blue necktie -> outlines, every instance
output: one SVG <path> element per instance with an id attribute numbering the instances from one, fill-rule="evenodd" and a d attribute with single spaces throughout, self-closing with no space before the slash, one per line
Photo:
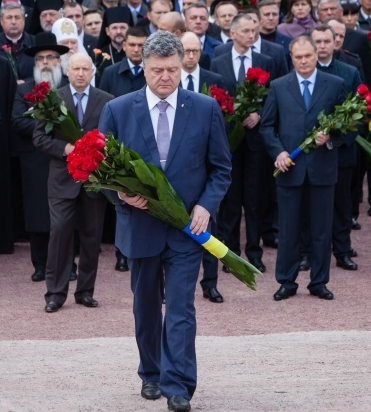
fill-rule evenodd
<path id="1" fill-rule="evenodd" d="M 165 169 L 166 161 L 169 149 L 170 143 L 170 131 L 168 119 L 166 111 L 169 105 L 168 101 L 162 100 L 157 103 L 157 106 L 160 112 L 158 117 L 157 134 L 157 143 L 160 160 L 161 165 L 162 169 Z"/>
<path id="2" fill-rule="evenodd" d="M 76 109 L 77 113 L 78 121 L 79 125 L 82 126 L 84 117 L 84 113 L 82 105 L 82 100 L 85 94 L 86 93 L 77 93 L 76 91 L 75 96 L 77 99 Z"/>
<path id="3" fill-rule="evenodd" d="M 141 66 L 140 65 L 136 65 L 134 66 L 133 67 L 134 71 L 134 75 L 137 76 L 139 73 L 141 69 Z"/>
<path id="4" fill-rule="evenodd" d="M 310 104 L 311 98 L 311 94 L 309 89 L 309 85 L 311 82 L 307 80 L 303 80 L 302 83 L 304 87 L 303 93 L 303 97 L 306 109 L 308 109 Z"/>
<path id="5" fill-rule="evenodd" d="M 187 90 L 192 91 L 194 91 L 194 86 L 193 79 L 191 74 L 190 73 L 187 77 L 189 80 Z"/>
<path id="6" fill-rule="evenodd" d="M 239 56 L 239 58 L 241 61 L 240 67 L 239 69 L 237 82 L 240 84 L 243 82 L 246 76 L 246 72 L 245 68 L 244 61 L 246 57 L 247 56 Z"/>

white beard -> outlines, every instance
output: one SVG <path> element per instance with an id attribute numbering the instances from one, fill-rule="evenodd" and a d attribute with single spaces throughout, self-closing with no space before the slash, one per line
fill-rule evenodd
<path id="1" fill-rule="evenodd" d="M 42 68 L 34 67 L 34 79 L 37 85 L 41 82 L 45 81 L 49 82 L 52 89 L 56 89 L 60 87 L 61 82 L 62 78 L 62 71 L 61 66 L 57 66 L 55 67 L 51 67 L 50 70 L 43 70 Z"/>

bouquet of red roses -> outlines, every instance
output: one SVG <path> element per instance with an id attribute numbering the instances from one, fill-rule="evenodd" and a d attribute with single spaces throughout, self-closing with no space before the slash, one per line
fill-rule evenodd
<path id="1" fill-rule="evenodd" d="M 129 149 L 115 139 L 112 134 L 108 134 L 107 139 L 97 129 L 87 133 L 79 140 L 75 144 L 74 150 L 67 156 L 67 168 L 75 181 L 82 181 L 87 190 L 96 191 L 106 189 L 123 192 L 129 195 L 139 194 L 148 200 L 146 212 L 174 227 L 181 230 L 219 259 L 228 267 L 231 273 L 250 288 L 255 290 L 255 274 L 261 274 L 255 267 L 230 251 L 225 245 L 207 232 L 197 236 L 192 234 L 189 228 L 191 219 L 183 202 L 179 197 L 161 170 L 153 165 L 144 162 L 136 152 Z"/>
<path id="2" fill-rule="evenodd" d="M 230 152 L 233 153 L 238 147 L 242 141 L 245 134 L 245 130 L 242 121 L 252 113 L 259 111 L 262 107 L 264 97 L 267 93 L 267 89 L 266 85 L 271 75 L 260 68 L 248 68 L 244 82 L 238 86 L 235 99 L 231 96 L 223 89 L 211 85 L 208 91 L 205 84 L 203 87 L 202 92 L 216 99 L 223 113 L 225 119 L 228 124 L 233 121 L 233 125 L 228 134 L 228 140 Z"/>
<path id="3" fill-rule="evenodd" d="M 4 51 L 9 62 L 13 73 L 16 80 L 18 80 L 18 73 L 16 65 L 12 52 L 12 48 L 6 44 L 5 44 L 1 47 L 3 51 Z"/>
<path id="4" fill-rule="evenodd" d="M 318 146 L 314 143 L 318 133 L 321 131 L 325 134 L 343 134 L 349 131 L 356 131 L 359 124 L 365 120 L 371 111 L 371 93 L 366 85 L 363 84 L 359 85 L 355 94 L 350 93 L 342 104 L 342 105 L 335 106 L 335 111 L 327 116 L 326 116 L 322 110 L 317 117 L 319 125 L 308 132 L 306 137 L 301 145 L 289 154 L 288 164 L 291 164 L 293 160 L 303 152 L 308 152 L 309 150 L 318 148 Z M 362 144 L 365 139 L 364 139 L 359 136 L 355 139 L 367 152 L 366 145 Z M 281 171 L 277 168 L 274 172 L 274 177 L 278 176 Z"/>
<path id="5" fill-rule="evenodd" d="M 24 116 L 28 116 L 45 123 L 45 132 L 48 134 L 54 129 L 58 130 L 66 141 L 72 144 L 82 136 L 82 132 L 73 115 L 67 108 L 64 101 L 61 99 L 56 90 L 50 88 L 49 82 L 41 82 L 34 86 L 31 92 L 24 95 L 24 99 L 34 105 L 31 109 L 24 113 Z"/>

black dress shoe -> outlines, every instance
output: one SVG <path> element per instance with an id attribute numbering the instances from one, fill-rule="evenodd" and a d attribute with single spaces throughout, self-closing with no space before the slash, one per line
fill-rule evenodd
<path id="1" fill-rule="evenodd" d="M 328 290 L 326 286 L 324 286 L 315 290 L 311 290 L 310 293 L 312 295 L 319 297 L 320 299 L 331 300 L 335 297 L 334 296 L 332 292 Z"/>
<path id="2" fill-rule="evenodd" d="M 287 288 L 283 286 L 281 286 L 277 292 L 273 295 L 274 300 L 277 301 L 283 300 L 295 295 L 297 291 L 297 289 L 293 288 Z"/>
<path id="3" fill-rule="evenodd" d="M 148 400 L 155 400 L 160 398 L 161 396 L 160 384 L 157 382 L 144 382 L 142 383 L 141 396 L 144 398 Z"/>
<path id="4" fill-rule="evenodd" d="M 339 267 L 344 268 L 342 269 L 354 271 L 358 269 L 358 267 L 356 263 L 352 261 L 350 257 L 346 255 L 336 259 L 336 266 Z"/>
<path id="5" fill-rule="evenodd" d="M 54 301 L 51 301 L 47 303 L 45 307 L 45 312 L 50 313 L 57 312 L 60 307 L 60 305 Z"/>
<path id="6" fill-rule="evenodd" d="M 310 263 L 308 257 L 309 256 L 303 256 L 300 262 L 299 267 L 299 271 L 308 271 L 310 268 Z"/>
<path id="7" fill-rule="evenodd" d="M 358 254 L 356 250 L 352 248 L 349 253 L 349 256 L 352 258 L 354 258 L 358 256 Z"/>
<path id="8" fill-rule="evenodd" d="M 356 218 L 352 218 L 352 230 L 359 230 L 361 229 L 361 225 L 359 223 Z"/>
<path id="9" fill-rule="evenodd" d="M 261 272 L 264 273 L 266 270 L 266 266 L 265 266 L 260 258 L 256 258 L 252 259 L 249 259 L 249 262 L 257 269 Z"/>
<path id="10" fill-rule="evenodd" d="M 276 238 L 272 238 L 274 239 L 263 239 L 263 244 L 264 246 L 276 249 L 278 248 L 278 239 Z"/>
<path id="11" fill-rule="evenodd" d="M 203 290 L 203 296 L 204 298 L 208 298 L 211 302 L 218 303 L 222 303 L 224 300 L 222 296 L 216 288 L 209 288 L 211 289 L 207 289 Z"/>
<path id="12" fill-rule="evenodd" d="M 97 301 L 90 296 L 85 296 L 79 299 L 75 299 L 75 300 L 77 304 L 81 304 L 87 307 L 97 307 L 98 305 L 98 301 Z"/>
<path id="13" fill-rule="evenodd" d="M 45 280 L 45 272 L 40 270 L 36 270 L 35 273 L 32 274 L 31 278 L 33 282 L 37 282 Z"/>
<path id="14" fill-rule="evenodd" d="M 117 254 L 116 252 L 117 260 L 115 266 L 115 270 L 117 271 L 124 272 L 129 271 L 129 268 L 127 262 L 127 258 L 120 253 L 121 254 Z"/>
<path id="15" fill-rule="evenodd" d="M 186 412 L 191 411 L 191 406 L 189 401 L 183 397 L 181 396 L 172 396 L 167 402 L 169 411 L 183 412 Z"/>
<path id="16" fill-rule="evenodd" d="M 222 267 L 222 271 L 226 273 L 231 273 L 228 267 L 224 265 Z"/>

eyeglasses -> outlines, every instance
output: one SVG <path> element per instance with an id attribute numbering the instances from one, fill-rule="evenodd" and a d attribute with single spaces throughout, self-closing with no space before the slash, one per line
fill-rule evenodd
<path id="1" fill-rule="evenodd" d="M 188 55 L 190 55 L 192 53 L 195 55 L 200 54 L 201 50 L 199 49 L 188 49 L 184 50 L 184 53 Z"/>
<path id="2" fill-rule="evenodd" d="M 47 55 L 45 56 L 36 56 L 35 59 L 36 62 L 42 62 L 46 59 L 47 61 L 51 61 L 60 57 L 53 55 Z"/>

